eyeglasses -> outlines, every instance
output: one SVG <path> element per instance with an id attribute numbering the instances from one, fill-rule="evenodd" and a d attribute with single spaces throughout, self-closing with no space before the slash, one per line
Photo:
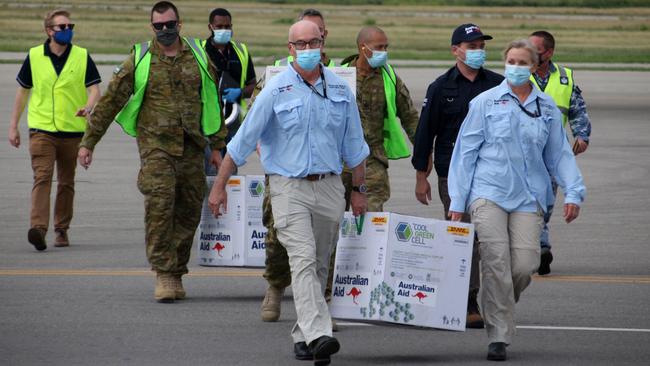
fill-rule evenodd
<path id="1" fill-rule="evenodd" d="M 76 24 L 71 23 L 69 24 L 59 24 L 51 25 L 50 28 L 59 27 L 60 30 L 64 30 L 68 29 L 73 30 L 75 25 Z"/>
<path id="2" fill-rule="evenodd" d="M 178 23 L 178 21 L 174 20 L 172 21 L 162 22 L 152 23 L 153 28 L 158 31 L 162 30 L 164 26 L 167 29 L 175 29 Z"/>
<path id="3" fill-rule="evenodd" d="M 307 45 L 312 49 L 320 47 L 322 43 L 322 39 L 314 38 L 313 40 L 307 41 L 300 40 L 293 42 L 288 42 L 291 44 L 298 50 L 302 50 L 306 49 Z"/>

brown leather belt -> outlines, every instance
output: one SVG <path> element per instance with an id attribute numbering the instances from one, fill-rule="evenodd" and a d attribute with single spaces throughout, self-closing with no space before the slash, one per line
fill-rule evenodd
<path id="1" fill-rule="evenodd" d="M 323 179 L 327 177 L 327 176 L 334 175 L 334 173 L 327 173 L 323 174 L 311 174 L 301 178 L 310 181 L 318 181 Z"/>

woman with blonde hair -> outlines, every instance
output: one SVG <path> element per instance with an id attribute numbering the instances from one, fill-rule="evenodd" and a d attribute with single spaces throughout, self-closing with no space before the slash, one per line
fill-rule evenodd
<path id="1" fill-rule="evenodd" d="M 487 360 L 502 361 L 506 359 L 506 346 L 511 343 L 515 332 L 514 307 L 538 266 L 540 253 L 539 239 L 543 224 L 544 211 L 555 198 L 551 186 L 552 176 L 564 191 L 564 217 L 567 224 L 577 218 L 585 195 L 585 186 L 562 125 L 562 115 L 550 96 L 538 91 L 528 79 L 538 63 L 537 51 L 528 40 L 517 40 L 510 43 L 504 53 L 506 79 L 499 85 L 477 96 L 470 104 L 470 109 L 457 138 L 450 165 L 448 186 L 451 199 L 450 214 L 452 220 L 460 220 L 466 209 L 470 214 L 480 243 L 481 267 L 481 286 L 479 301 L 489 339 Z"/>

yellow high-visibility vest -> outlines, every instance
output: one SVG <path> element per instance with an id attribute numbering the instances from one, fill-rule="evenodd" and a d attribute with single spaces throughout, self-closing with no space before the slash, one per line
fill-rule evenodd
<path id="1" fill-rule="evenodd" d="M 202 113 L 201 118 L 201 123 L 202 131 L 205 136 L 209 136 L 218 132 L 221 126 L 222 120 L 221 110 L 218 98 L 217 87 L 208 70 L 208 57 L 204 49 L 201 45 L 201 41 L 197 39 L 183 37 L 182 40 L 189 46 L 198 66 L 200 72 L 202 85 L 201 90 Z M 139 112 L 143 102 L 149 78 L 151 60 L 150 43 L 146 42 L 134 45 L 134 63 L 135 67 L 134 76 L 134 91 L 128 102 L 114 119 L 123 128 L 124 132 L 133 137 L 137 137 L 137 123 Z"/>
<path id="2" fill-rule="evenodd" d="M 51 132 L 84 132 L 86 127 L 86 117 L 75 117 L 76 112 L 85 106 L 88 98 L 85 83 L 85 79 L 88 54 L 86 49 L 71 44 L 70 52 L 65 64 L 58 76 L 49 56 L 44 54 L 44 45 L 40 45 L 30 49 L 29 56 L 33 85 L 31 96 L 28 106 L 28 127 Z"/>
<path id="3" fill-rule="evenodd" d="M 563 119 L 563 124 L 565 127 L 568 120 L 568 115 L 574 82 L 572 75 L 572 70 L 568 68 L 554 64 L 555 70 L 550 74 L 548 82 L 543 92 L 550 95 L 562 113 Z M 531 75 L 530 79 L 536 87 L 541 90 L 534 76 Z"/>
<path id="4" fill-rule="evenodd" d="M 387 110 L 387 114 L 384 119 L 383 136 L 385 155 L 388 159 L 395 160 L 406 158 L 410 156 L 410 150 L 405 140 L 400 124 L 397 120 L 396 93 L 396 75 L 391 65 L 386 64 L 381 68 L 384 88 Z M 348 67 L 350 63 L 346 63 L 341 67 Z"/>
<path id="5" fill-rule="evenodd" d="M 237 43 L 233 41 L 229 41 L 236 54 L 239 60 L 241 65 L 240 88 L 242 92 L 246 85 L 246 80 L 248 68 L 248 64 L 249 54 L 246 44 L 242 43 Z M 244 99 L 243 94 L 240 99 L 240 112 L 239 117 L 242 122 L 248 110 L 248 106 Z M 202 40 L 201 45 L 205 50 L 206 44 L 206 40 Z"/>

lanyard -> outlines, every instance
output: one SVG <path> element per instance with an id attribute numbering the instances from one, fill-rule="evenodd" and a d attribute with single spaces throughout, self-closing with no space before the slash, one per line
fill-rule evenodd
<path id="1" fill-rule="evenodd" d="M 524 108 L 519 101 L 517 97 L 513 98 L 516 102 L 520 109 L 530 117 L 533 118 L 537 118 L 541 116 L 541 111 L 539 102 L 539 98 L 536 98 L 536 111 L 533 113 Z"/>
<path id="2" fill-rule="evenodd" d="M 324 73 L 322 71 L 321 65 L 319 65 L 320 75 L 323 88 L 323 93 L 321 94 L 316 87 L 308 82 L 304 79 L 302 79 L 305 84 L 315 93 L 319 96 L 325 99 L 327 99 L 327 85 L 324 77 Z"/>

